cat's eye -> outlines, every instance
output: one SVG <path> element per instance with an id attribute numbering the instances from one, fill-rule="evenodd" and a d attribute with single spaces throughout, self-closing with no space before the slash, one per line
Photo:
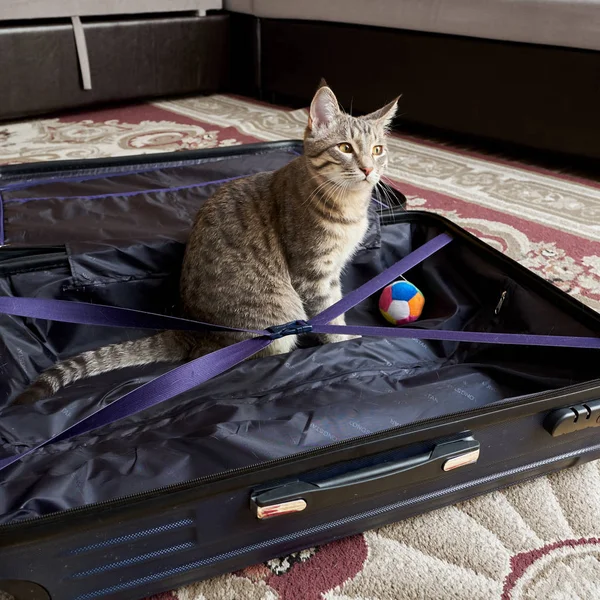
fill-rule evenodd
<path id="1" fill-rule="evenodd" d="M 338 147 L 342 153 L 352 153 L 353 151 L 352 147 L 350 144 L 346 143 L 342 143 L 338 145 Z"/>
<path id="2" fill-rule="evenodd" d="M 383 152 L 383 146 L 381 145 L 377 145 L 375 146 L 374 146 L 372 151 L 374 156 L 375 155 L 377 156 L 382 154 Z"/>

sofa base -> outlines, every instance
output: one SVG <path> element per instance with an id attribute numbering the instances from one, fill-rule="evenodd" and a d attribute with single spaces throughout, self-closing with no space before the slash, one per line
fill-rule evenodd
<path id="1" fill-rule="evenodd" d="M 450 131 L 524 145 L 537 149 L 600 158 L 600 112 L 600 52 L 476 39 L 372 27 L 315 22 L 260 19 L 261 60 L 261 86 L 264 100 L 307 105 L 321 77 L 325 77 L 346 109 L 352 107 L 355 112 L 369 112 L 401 94 L 400 111 L 402 121 Z"/>
<path id="2" fill-rule="evenodd" d="M 69 21 L 5 23 L 0 26 L 0 69 L 4 83 L 0 88 L 0 119 L 15 119 L 33 115 L 115 101 L 193 93 L 210 93 L 223 89 L 227 84 L 229 59 L 228 18 L 225 14 L 202 17 L 190 14 L 128 18 L 87 19 L 83 24 L 90 64 L 92 90 L 83 90 L 72 26 Z"/>

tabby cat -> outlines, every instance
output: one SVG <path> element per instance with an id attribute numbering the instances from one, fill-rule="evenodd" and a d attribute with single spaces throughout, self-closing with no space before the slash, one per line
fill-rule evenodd
<path id="1" fill-rule="evenodd" d="M 397 100 L 366 116 L 352 117 L 341 110 L 331 89 L 323 82 L 312 101 L 304 139 L 304 154 L 277 171 L 257 174 L 223 184 L 198 212 L 186 249 L 180 283 L 181 299 L 186 317 L 216 324 L 254 329 L 310 318 L 341 298 L 340 275 L 367 231 L 368 211 L 374 186 L 378 183 L 387 165 L 386 134 L 397 108 Z M 74 381 L 117 369 L 161 361 L 176 362 L 189 360 L 248 337 L 241 333 L 194 333 L 167 331 L 142 339 L 111 345 L 87 352 L 58 363 L 44 372 L 15 402 L 28 403 L 47 397 Z M 276 340 L 260 354 L 265 355 L 291 352 L 296 345 L 295 335 Z M 321 335 L 321 342 L 337 342 L 349 338 L 339 335 Z M 332 323 L 345 324 L 342 315 Z"/>

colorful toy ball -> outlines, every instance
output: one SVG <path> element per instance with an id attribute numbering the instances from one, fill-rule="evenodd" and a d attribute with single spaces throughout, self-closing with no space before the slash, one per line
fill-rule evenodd
<path id="1" fill-rule="evenodd" d="M 397 326 L 406 324 L 417 320 L 420 316 L 424 306 L 425 300 L 423 295 L 418 288 L 411 283 L 405 280 L 401 280 L 388 285 L 382 291 L 379 302 L 379 307 L 380 311 L 386 320 Z"/>

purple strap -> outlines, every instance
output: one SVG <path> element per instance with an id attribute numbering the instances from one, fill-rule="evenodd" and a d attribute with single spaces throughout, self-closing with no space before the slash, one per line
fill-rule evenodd
<path id="1" fill-rule="evenodd" d="M 70 323 L 89 325 L 160 330 L 169 329 L 191 331 L 238 331 L 260 335 L 268 334 L 267 330 L 239 329 L 180 318 L 135 310 L 96 304 L 58 300 L 50 300 L 21 297 L 0 297 L 0 314 L 4 313 L 17 316 L 51 320 Z"/>
<path id="2" fill-rule="evenodd" d="M 16 316 L 34 318 L 87 325 L 163 330 L 169 329 L 195 331 L 236 331 L 261 335 L 269 335 L 268 331 L 235 328 L 131 309 L 71 301 L 16 297 L 0 297 L 0 314 L 4 313 Z M 423 245 L 384 271 L 343 298 L 309 321 L 310 324 L 325 324 L 339 316 L 427 258 L 450 242 L 452 238 L 446 234 L 441 234 Z"/>
<path id="3" fill-rule="evenodd" d="M 361 286 L 351 292 L 319 314 L 309 320 L 309 324 L 316 325 L 326 324 L 366 299 L 377 291 L 429 257 L 452 241 L 452 237 L 445 233 L 439 235 L 427 242 L 387 269 Z"/>
<path id="4" fill-rule="evenodd" d="M 387 337 L 464 342 L 496 344 L 542 346 L 596 349 L 600 349 L 600 337 L 561 336 L 545 335 L 496 333 L 419 329 L 404 327 L 385 327 L 320 325 L 312 328 L 314 333 L 370 336 L 379 337 Z"/>
<path id="5" fill-rule="evenodd" d="M 224 179 L 203 182 L 178 186 L 152 189 L 133 190 L 126 192 L 112 193 L 91 195 L 69 196 L 30 197 L 22 198 L 9 198 L 4 201 L 7 203 L 16 203 L 21 204 L 33 201 L 58 200 L 65 200 L 78 199 L 93 200 L 116 197 L 123 198 L 146 194 L 172 192 L 176 192 L 190 189 L 206 187 L 212 185 L 217 185 L 221 184 L 248 176 L 249 175 L 240 175 Z"/>
<path id="6" fill-rule="evenodd" d="M 164 374 L 126 394 L 112 403 L 96 411 L 49 439 L 20 454 L 0 459 L 0 470 L 48 444 L 69 438 L 111 423 L 155 405 L 191 389 L 220 374 L 266 347 L 277 337 L 310 330 L 316 333 L 338 333 L 369 336 L 400 337 L 473 342 L 560 346 L 587 348 L 600 348 L 600 338 L 461 332 L 385 327 L 342 326 L 327 324 L 448 244 L 452 239 L 448 234 L 441 234 L 417 249 L 309 321 L 277 327 L 267 330 L 251 330 L 231 328 L 127 309 L 81 303 L 23 298 L 0 298 L 0 313 L 85 324 L 119 327 L 138 327 L 146 329 L 229 330 L 255 333 L 261 337 L 237 343 L 187 363 Z"/>
<path id="7" fill-rule="evenodd" d="M 269 345 L 271 340 L 263 338 L 253 338 L 229 346 L 173 369 L 126 394 L 112 403 L 101 408 L 54 436 L 19 454 L 0 459 L 0 471 L 22 458 L 51 443 L 61 441 L 116 421 L 162 402 L 191 389 L 220 374 L 251 356 Z"/>
<path id="8" fill-rule="evenodd" d="M 3 246 L 5 242 L 4 221 L 4 201 L 1 189 L 0 191 L 0 246 Z"/>

